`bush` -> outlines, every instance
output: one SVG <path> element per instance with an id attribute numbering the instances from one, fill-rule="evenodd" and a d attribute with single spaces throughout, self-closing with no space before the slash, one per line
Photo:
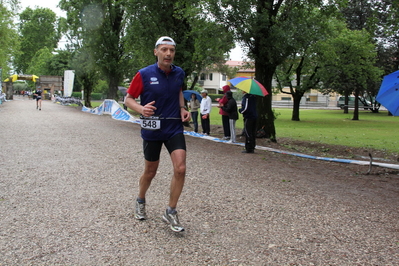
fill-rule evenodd
<path id="1" fill-rule="evenodd" d="M 91 96 L 91 100 L 102 100 L 104 99 L 104 95 L 101 93 L 92 93 Z"/>
<path id="2" fill-rule="evenodd" d="M 241 91 L 235 91 L 237 92 L 233 92 L 233 97 L 237 102 L 241 101 L 243 95 Z M 208 95 L 212 100 L 212 102 L 216 102 L 215 98 L 222 98 L 224 94 L 208 94 Z"/>
<path id="3" fill-rule="evenodd" d="M 103 94 L 101 93 L 92 93 L 91 96 L 91 100 L 103 100 L 104 98 Z M 80 92 L 73 92 L 71 96 L 77 98 L 81 99 L 82 97 L 82 93 Z"/>
<path id="4" fill-rule="evenodd" d="M 82 97 L 82 93 L 80 92 L 72 92 L 71 98 L 72 97 L 73 97 L 81 99 Z"/>
<path id="5" fill-rule="evenodd" d="M 218 98 L 222 98 L 223 96 L 223 94 L 209 94 L 207 95 L 211 98 L 212 102 L 216 102 L 216 100 L 214 99 Z"/>

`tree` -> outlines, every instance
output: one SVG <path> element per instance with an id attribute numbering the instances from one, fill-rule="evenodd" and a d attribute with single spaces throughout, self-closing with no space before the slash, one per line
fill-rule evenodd
<path id="1" fill-rule="evenodd" d="M 48 75 L 48 67 L 53 56 L 53 55 L 50 50 L 46 47 L 44 47 L 35 53 L 30 64 L 26 71 L 26 74 L 32 74 L 40 76 L 41 75 Z"/>
<path id="2" fill-rule="evenodd" d="M 347 97 L 350 94 L 354 93 L 355 97 L 355 108 L 353 120 L 358 120 L 358 96 L 365 91 L 370 80 L 374 82 L 380 78 L 381 72 L 379 68 L 374 65 L 377 57 L 375 46 L 366 30 L 350 30 L 345 28 L 340 31 L 338 35 L 325 41 L 320 43 L 322 53 L 319 54 L 320 58 L 320 62 L 324 62 L 319 71 L 320 77 L 326 87 L 330 87 Z M 346 113 L 348 112 L 346 107 Z"/>
<path id="3" fill-rule="evenodd" d="M 72 59 L 73 53 L 67 50 L 56 50 L 49 62 L 48 66 L 47 67 L 47 75 L 60 76 L 64 76 L 64 72 L 65 70 L 69 70 L 71 69 L 70 64 Z"/>
<path id="4" fill-rule="evenodd" d="M 29 67 L 27 70 L 27 74 L 34 74 L 39 76 L 43 75 L 58 76 L 64 76 L 64 71 L 70 69 L 69 65 L 72 59 L 72 52 L 65 50 L 57 50 L 52 53 L 47 47 L 43 47 L 45 48 L 39 50 L 32 59 L 32 61 L 29 65 Z"/>
<path id="5" fill-rule="evenodd" d="M 155 40 L 162 36 L 168 35 L 176 41 L 177 45 L 177 52 L 175 58 L 175 64 L 183 68 L 187 76 L 191 76 L 192 73 L 200 73 L 209 67 L 226 62 L 227 52 L 234 47 L 234 43 L 232 33 L 224 26 L 209 20 L 204 11 L 201 1 L 183 0 L 157 1 L 159 0 L 135 0 L 130 2 L 128 11 L 131 19 L 128 30 L 131 50 L 137 50 L 133 52 L 136 63 L 134 67 L 134 72 L 146 65 L 155 61 L 152 52 Z M 192 83 L 192 88 L 196 83 L 196 79 Z M 146 7 L 139 9 L 137 6 Z"/>
<path id="6" fill-rule="evenodd" d="M 13 8 L 13 4 L 7 5 L 3 0 L 0 4 L 0 48 L 1 46 L 0 53 L 0 66 L 2 69 L 2 76 L 0 76 L 1 81 L 10 76 L 11 62 L 18 50 L 19 44 L 18 39 L 18 35 L 13 21 L 14 13 L 12 12 Z"/>
<path id="7" fill-rule="evenodd" d="M 281 92 L 291 95 L 293 99 L 293 104 L 292 121 L 300 121 L 299 111 L 302 98 L 304 94 L 312 89 L 317 89 L 320 79 L 317 74 L 317 72 L 320 67 L 316 59 L 317 49 L 317 43 L 321 40 L 328 38 L 330 31 L 329 25 L 334 19 L 328 17 L 318 9 L 315 8 L 312 12 L 305 13 L 301 12 L 292 16 L 297 22 L 298 27 L 296 28 L 297 32 L 296 42 L 297 44 L 291 55 L 288 56 L 286 60 L 279 65 L 275 74 L 278 86 Z M 283 89 L 288 86 L 288 91 Z"/>
<path id="8" fill-rule="evenodd" d="M 272 80 L 277 67 L 282 63 L 296 50 L 298 33 L 295 29 L 299 26 L 294 18 L 296 14 L 303 14 L 304 17 L 316 8 L 321 8 L 324 1 L 309 0 L 305 1 L 285 0 L 208 0 L 211 10 L 217 21 L 227 26 L 230 30 L 234 32 L 236 40 L 240 42 L 249 49 L 248 57 L 255 61 L 256 79 L 262 83 L 267 89 L 269 93 L 266 97 L 258 97 L 258 104 L 259 115 L 258 122 L 258 127 L 264 127 L 268 136 L 271 141 L 276 141 L 276 133 L 274 123 L 274 116 L 272 108 Z M 328 11 L 328 8 L 322 9 Z"/>
<path id="9" fill-rule="evenodd" d="M 355 1 L 344 1 L 346 2 L 340 9 L 347 24 L 350 29 L 362 30 L 363 29 L 367 30 L 377 45 L 377 56 L 376 66 L 383 70 L 383 75 L 389 74 L 399 69 L 399 36 L 398 32 L 399 28 L 399 9 L 397 8 L 399 1 L 397 0 L 357 0 Z M 382 77 L 377 81 L 370 81 L 367 85 L 367 92 L 368 98 L 372 103 L 374 102 L 372 112 L 378 112 L 380 104 L 375 101 L 375 97 L 378 93 Z"/>
<path id="10" fill-rule="evenodd" d="M 126 22 L 130 20 L 126 15 L 126 5 L 127 1 L 97 0 L 84 0 L 72 1 L 60 0 L 60 7 L 67 12 L 67 22 L 69 33 L 69 37 L 72 42 L 72 46 L 74 50 L 84 49 L 84 54 L 88 56 L 87 58 L 93 60 L 92 64 L 96 64 L 102 75 L 108 82 L 109 88 L 107 97 L 113 99 L 117 98 L 118 85 L 123 81 L 124 74 L 128 67 L 129 54 L 125 51 L 126 33 Z M 81 74 L 75 73 L 79 76 L 94 76 L 88 73 L 80 75 Z M 89 91 L 85 91 L 86 96 Z M 86 84 L 85 90 L 88 89 Z"/>
<path id="11" fill-rule="evenodd" d="M 61 36 L 58 30 L 56 15 L 53 11 L 48 8 L 39 8 L 35 9 L 27 8 L 20 14 L 20 21 L 19 26 L 21 46 L 20 47 L 20 51 L 15 58 L 14 62 L 17 73 L 25 73 L 27 70 L 35 54 L 42 48 L 47 47 L 52 52 L 57 46 Z"/>
<path id="12" fill-rule="evenodd" d="M 60 3 L 61 8 L 67 12 L 68 35 L 73 44 L 70 48 L 77 49 L 85 48 L 85 52 L 91 53 L 91 59 L 99 66 L 103 77 L 109 80 L 109 90 L 108 97 L 116 98 L 117 87 L 124 77 L 131 78 L 137 70 L 153 62 L 155 58 L 152 52 L 155 40 L 164 35 L 169 35 L 174 38 L 178 46 L 178 52 L 175 58 L 175 63 L 183 68 L 188 76 L 194 71 L 198 72 L 210 65 L 224 60 L 226 54 L 233 46 L 232 35 L 224 28 L 208 21 L 201 17 L 201 11 L 195 1 L 176 0 L 172 1 L 136 0 L 128 1 L 110 2 L 79 0 L 74 2 L 63 0 Z"/>
<path id="13" fill-rule="evenodd" d="M 85 48 L 81 48 L 75 53 L 73 58 L 71 62 L 71 66 L 75 71 L 75 76 L 79 84 L 83 87 L 84 93 L 84 101 L 86 107 L 92 107 L 91 102 L 91 94 L 93 91 L 94 87 L 98 80 L 100 71 L 95 63 L 94 64 L 95 60 L 93 60 L 91 51 L 86 51 Z"/>

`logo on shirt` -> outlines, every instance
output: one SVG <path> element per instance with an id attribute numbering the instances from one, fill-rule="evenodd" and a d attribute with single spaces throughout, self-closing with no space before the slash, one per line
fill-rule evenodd
<path id="1" fill-rule="evenodd" d="M 150 80 L 150 84 L 152 85 L 159 84 L 159 82 L 157 78 L 158 77 L 151 77 Z"/>

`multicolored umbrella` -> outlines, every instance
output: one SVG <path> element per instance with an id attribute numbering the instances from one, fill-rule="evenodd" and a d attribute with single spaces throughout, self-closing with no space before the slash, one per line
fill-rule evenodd
<path id="1" fill-rule="evenodd" d="M 397 71 L 385 76 L 380 87 L 380 89 L 376 98 L 376 100 L 389 110 L 390 113 L 395 116 L 399 116 L 399 71 Z"/>
<path id="2" fill-rule="evenodd" d="M 230 79 L 229 82 L 230 83 L 236 88 L 246 92 L 250 94 L 261 96 L 266 96 L 268 93 L 265 87 L 259 82 L 257 80 L 245 77 L 235 77 L 237 78 Z"/>

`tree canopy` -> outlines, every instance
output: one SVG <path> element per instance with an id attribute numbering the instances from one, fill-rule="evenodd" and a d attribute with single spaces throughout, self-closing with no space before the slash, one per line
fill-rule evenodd
<path id="1" fill-rule="evenodd" d="M 18 34 L 14 22 L 13 23 L 14 14 L 12 11 L 13 9 L 12 4 L 8 5 L 4 2 L 0 2 L 0 48 L 1 46 L 0 53 L 0 66 L 2 69 L 2 75 L 1 79 L 4 80 L 4 78 L 8 77 L 10 73 L 9 72 L 11 68 L 11 63 L 13 58 L 19 50 Z"/>
<path id="2" fill-rule="evenodd" d="M 37 9 L 26 8 L 19 16 L 20 47 L 19 52 L 16 56 L 14 62 L 17 73 L 25 73 L 27 70 L 32 59 L 39 50 L 46 47 L 52 52 L 57 47 L 61 36 L 58 30 L 58 25 L 56 15 L 53 11 L 47 8 L 35 8 Z"/>

